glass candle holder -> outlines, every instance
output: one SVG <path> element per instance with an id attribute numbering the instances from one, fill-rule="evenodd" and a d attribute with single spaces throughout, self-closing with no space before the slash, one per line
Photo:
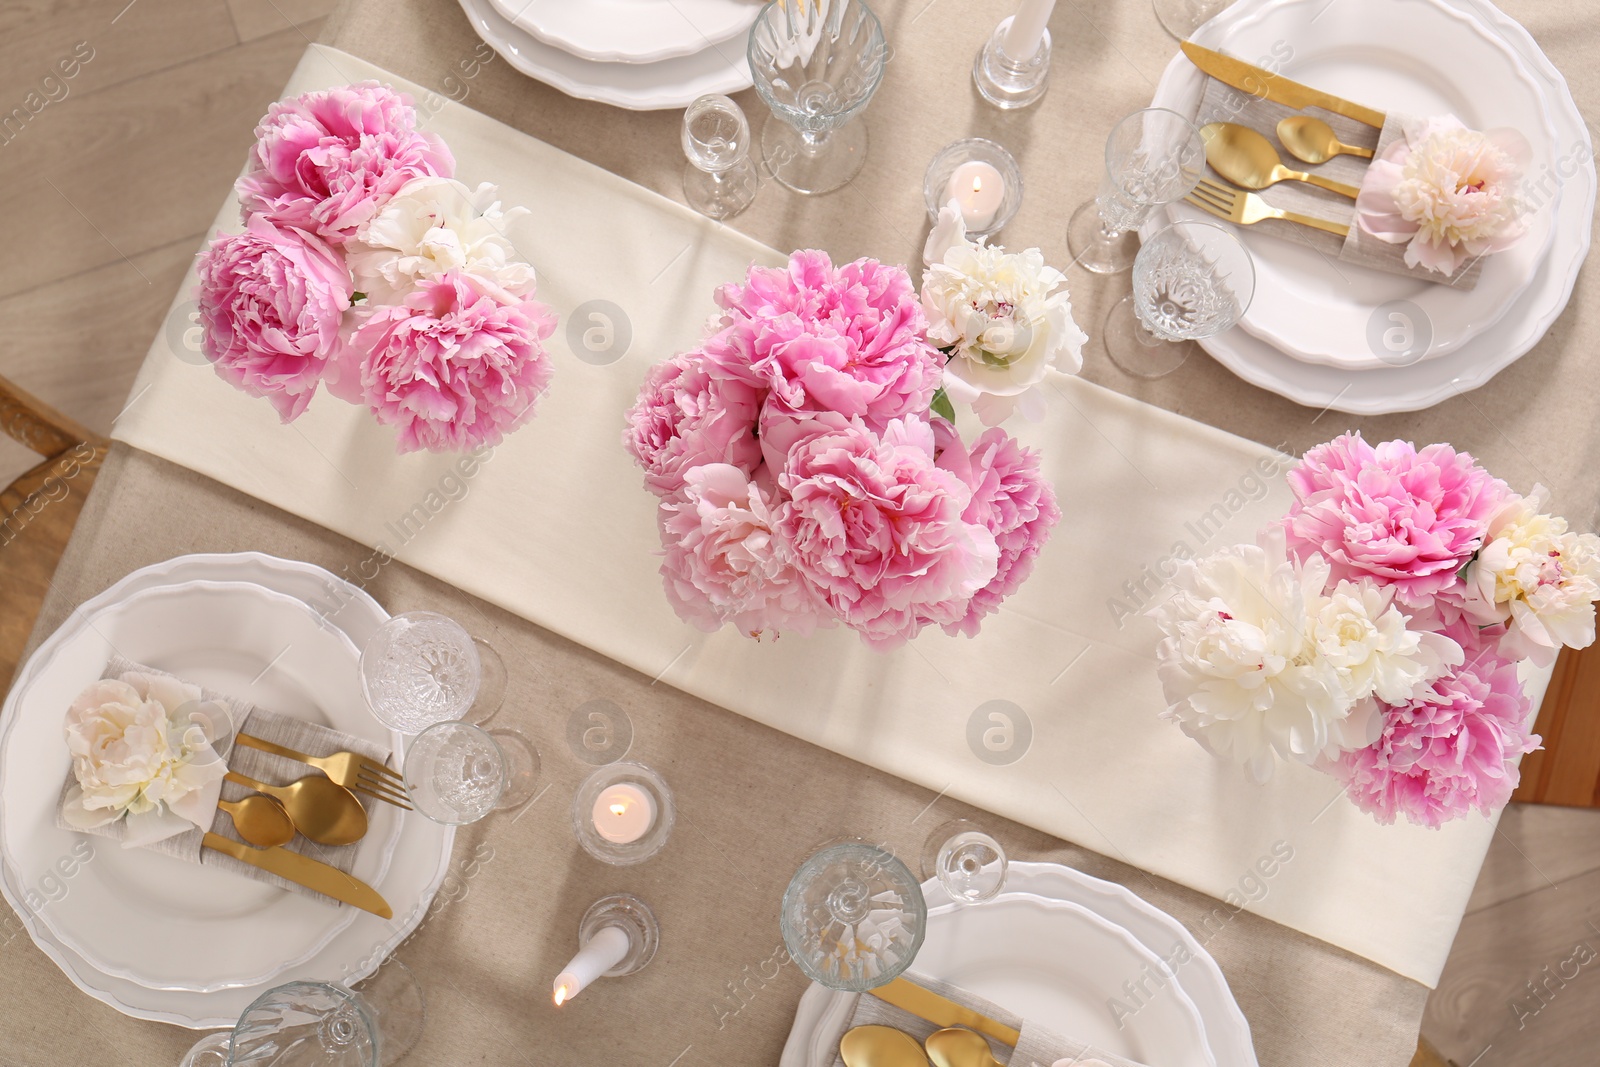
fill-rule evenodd
<path id="1" fill-rule="evenodd" d="M 640 899 L 629 894 L 615 894 L 599 899 L 587 910 L 579 925 L 579 950 L 553 982 L 552 1000 L 557 1007 L 571 1000 L 598 978 L 627 976 L 643 969 L 653 958 L 659 945 L 659 925 L 651 909 Z"/>
<path id="2" fill-rule="evenodd" d="M 960 202 L 968 235 L 976 239 L 997 233 L 1015 215 L 1022 201 L 1024 185 L 1019 165 L 1013 155 L 1000 144 L 983 138 L 967 138 L 946 146 L 933 157 L 925 173 L 924 186 L 925 203 L 930 221 L 936 221 L 940 211 L 950 199 Z"/>
<path id="3" fill-rule="evenodd" d="M 1047 91 L 1051 52 L 1051 38 L 1047 29 L 1043 30 L 1039 42 L 1031 56 L 1014 56 L 1008 50 L 1014 18 L 1008 17 L 1002 20 L 975 58 L 973 70 L 974 83 L 980 94 L 993 106 L 1005 110 L 1025 107 L 1037 101 Z"/>
<path id="4" fill-rule="evenodd" d="M 644 862 L 663 849 L 674 825 L 675 811 L 672 794 L 663 778 L 654 770 L 639 763 L 621 762 L 599 767 L 580 786 L 573 798 L 571 813 L 575 834 L 581 846 L 593 857 L 611 865 L 624 866 Z"/>

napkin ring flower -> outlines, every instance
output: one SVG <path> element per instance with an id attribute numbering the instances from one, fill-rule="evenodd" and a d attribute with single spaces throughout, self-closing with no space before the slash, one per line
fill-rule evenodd
<path id="1" fill-rule="evenodd" d="M 1371 164 L 1356 203 L 1358 224 L 1365 233 L 1391 244 L 1406 244 L 1405 263 L 1411 267 L 1420 266 L 1448 277 L 1477 258 L 1510 248 L 1528 231 L 1528 207 L 1517 189 L 1533 150 L 1525 138 L 1514 130 L 1500 129 L 1483 132 L 1469 129 L 1452 115 L 1404 122 L 1402 134 Z"/>

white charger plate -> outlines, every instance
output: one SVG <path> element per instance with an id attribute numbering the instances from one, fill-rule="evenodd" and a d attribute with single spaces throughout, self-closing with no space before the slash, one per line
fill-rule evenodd
<path id="1" fill-rule="evenodd" d="M 545 43 L 585 59 L 602 62 L 646 63 L 695 54 L 715 44 L 746 34 L 763 6 L 763 0 L 490 0 L 499 14 Z"/>
<path id="2" fill-rule="evenodd" d="M 735 40 L 711 44 L 692 54 L 648 63 L 594 62 L 545 43 L 505 18 L 490 0 L 458 0 L 477 34 L 518 70 L 571 96 L 633 110 L 681 109 L 700 96 L 709 93 L 733 93 L 751 86 L 752 81 L 743 41 Z"/>
<path id="3" fill-rule="evenodd" d="M 1576 162 L 1575 173 L 1557 186 L 1552 246 L 1513 308 L 1498 322 L 1448 355 L 1405 366 L 1366 370 L 1350 370 L 1306 363 L 1238 329 L 1198 342 L 1204 350 L 1243 379 L 1308 407 L 1369 415 L 1420 410 L 1481 386 L 1536 345 L 1566 306 L 1589 247 L 1596 194 L 1596 178 L 1591 137 L 1563 78 L 1525 29 L 1485 0 L 1440 0 L 1493 28 L 1525 59 L 1543 87 L 1556 128 L 1556 143 L 1566 147 L 1562 158 Z M 1274 0 L 1241 0 L 1211 22 L 1225 25 L 1234 17 L 1254 11 Z M 1180 54 L 1172 61 L 1161 81 L 1187 75 L 1188 60 Z"/>
<path id="4" fill-rule="evenodd" d="M 195 580 L 248 581 L 302 600 L 347 634 L 360 647 L 389 616 L 363 589 L 311 564 L 280 559 L 259 553 L 185 555 L 134 572 L 86 603 L 17 673 L 20 686 L 37 661 L 90 613 L 141 590 Z M 372 972 L 422 921 L 447 873 L 454 830 L 420 818 L 401 818 L 401 835 L 389 872 L 377 886 L 394 909 L 395 918 L 387 921 L 363 912 L 322 951 L 281 978 L 360 980 Z M 61 942 L 20 903 L 31 888 L 17 881 L 9 867 L 0 863 L 0 891 L 24 921 L 34 941 L 82 992 L 132 1017 L 203 1030 L 228 1026 L 269 984 L 230 987 L 206 993 L 152 988 L 101 972 Z M 7 713 L 6 730 L 16 720 Z"/>
<path id="5" fill-rule="evenodd" d="M 1242 13 L 1236 7 L 1195 33 L 1197 43 L 1239 57 L 1271 56 L 1291 48 L 1293 53 L 1279 68 L 1282 74 L 1324 90 L 1420 118 L 1450 112 L 1475 129 L 1507 127 L 1520 131 L 1533 147 L 1529 175 L 1555 164 L 1558 144 L 1544 89 L 1525 60 L 1492 27 L 1441 0 L 1345 0 L 1330 7 L 1325 0 L 1279 0 Z M 1422 359 L 1445 356 L 1494 325 L 1512 308 L 1551 246 L 1553 212 L 1545 205 L 1530 214 L 1528 232 L 1515 246 L 1486 260 L 1477 286 L 1466 291 L 1344 263 L 1264 227 L 1236 227 L 1256 264 L 1256 294 L 1240 324 L 1246 332 L 1301 360 L 1351 370 L 1392 369 L 1371 343 L 1373 319 L 1381 306 L 1400 299 L 1414 304 L 1431 325 L 1431 344 Z M 1153 104 L 1191 115 L 1198 109 L 1207 76 L 1184 60 L 1162 80 Z M 1211 218 L 1193 206 L 1179 202 L 1166 210 L 1169 219 Z"/>

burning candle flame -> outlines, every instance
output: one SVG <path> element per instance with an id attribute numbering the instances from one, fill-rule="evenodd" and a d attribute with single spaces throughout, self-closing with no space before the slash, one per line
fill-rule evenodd
<path id="1" fill-rule="evenodd" d="M 628 809 L 626 803 L 618 802 L 610 805 L 610 811 L 615 815 L 620 816 L 626 814 Z"/>
<path id="2" fill-rule="evenodd" d="M 974 176 L 973 183 L 973 193 L 976 194 L 981 192 L 982 184 L 982 180 L 981 176 Z"/>
<path id="3" fill-rule="evenodd" d="M 553 996 L 554 1004 L 559 1007 L 569 997 L 569 988 L 564 984 L 556 988 Z"/>

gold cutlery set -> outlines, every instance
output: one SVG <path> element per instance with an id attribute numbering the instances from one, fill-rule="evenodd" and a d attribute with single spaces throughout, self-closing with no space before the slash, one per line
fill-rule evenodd
<path id="1" fill-rule="evenodd" d="M 1019 1031 L 914 983 L 903 976 L 870 991 L 870 995 L 941 1028 L 920 1044 L 910 1034 L 886 1025 L 860 1025 L 847 1031 L 840 1040 L 840 1055 L 847 1067 L 929 1067 L 1003 1067 L 993 1055 L 985 1036 L 1015 1049 L 1021 1036 Z"/>
<path id="2" fill-rule="evenodd" d="M 365 836 L 369 819 L 357 792 L 410 811 L 400 774 L 381 763 L 355 753 L 340 752 L 328 757 L 314 757 L 241 733 L 236 739 L 237 744 L 307 764 L 326 774 L 305 776 L 286 786 L 269 785 L 229 770 L 225 779 L 255 791 L 240 801 L 220 801 L 219 806 L 230 815 L 245 845 L 208 831 L 201 844 L 284 879 L 388 919 L 393 912 L 380 894 L 358 879 L 330 865 L 285 848 L 298 832 L 315 843 L 331 846 L 351 845 Z"/>
<path id="3" fill-rule="evenodd" d="M 1306 183 L 1354 200 L 1359 188 L 1286 165 L 1269 139 L 1258 131 L 1234 122 L 1215 122 L 1201 128 L 1208 165 L 1233 186 L 1203 178 L 1185 201 L 1212 215 L 1240 225 L 1253 225 L 1267 219 L 1283 220 L 1343 236 L 1349 235 L 1349 225 L 1276 208 L 1256 193 L 1284 180 Z M 1296 109 L 1316 106 L 1381 130 L 1387 118 L 1383 113 L 1340 98 L 1187 41 L 1182 44 L 1182 51 L 1202 72 L 1250 95 Z M 1277 138 L 1292 157 L 1314 166 L 1344 154 L 1371 159 L 1371 149 L 1343 143 L 1327 123 L 1306 114 L 1286 117 L 1276 125 Z"/>

